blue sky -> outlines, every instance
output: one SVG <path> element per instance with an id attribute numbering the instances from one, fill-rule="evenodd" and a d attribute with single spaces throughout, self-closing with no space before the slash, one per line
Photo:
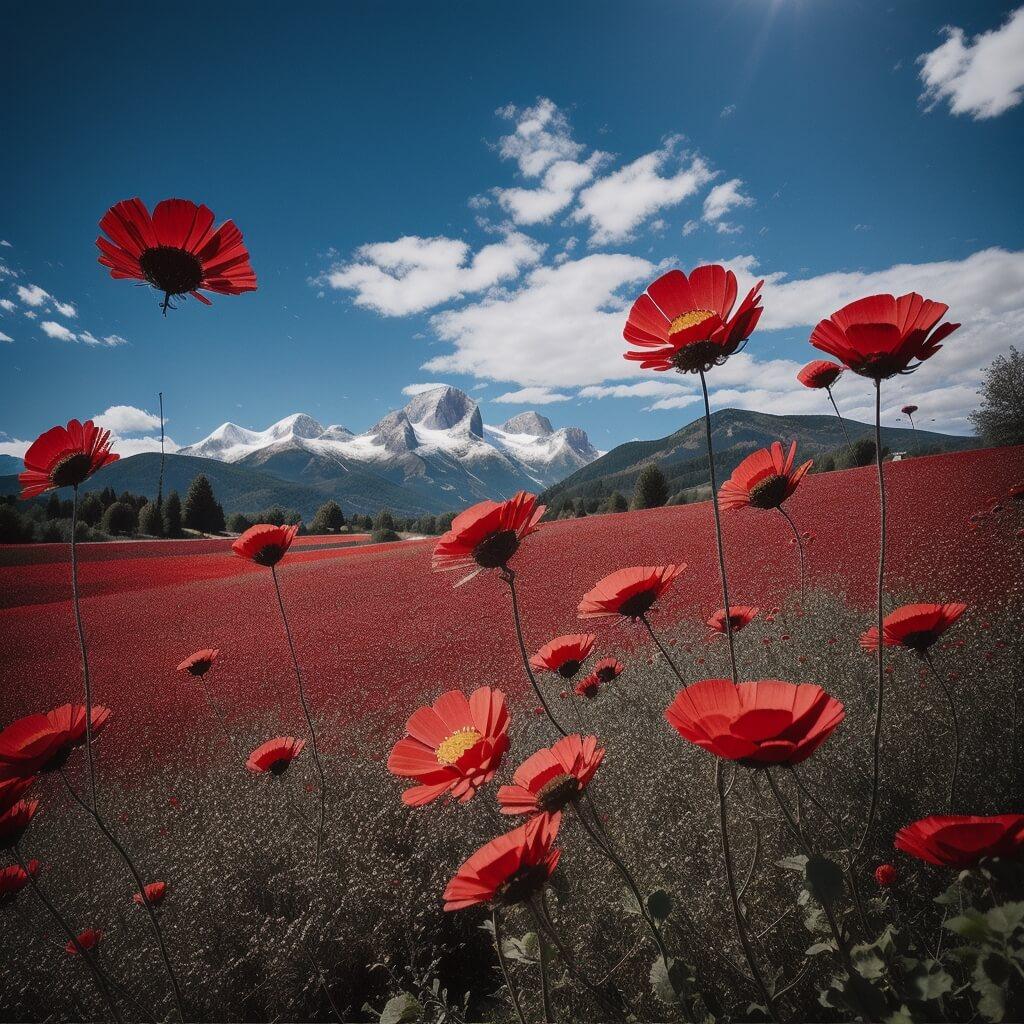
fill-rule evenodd
<path id="1" fill-rule="evenodd" d="M 692 379 L 640 370 L 621 359 L 623 310 L 663 266 L 729 261 L 744 282 L 765 275 L 765 318 L 744 354 L 713 374 L 715 404 L 794 412 L 829 412 L 822 396 L 800 390 L 792 374 L 814 354 L 805 341 L 815 320 L 862 293 L 916 290 L 946 302 L 965 326 L 924 369 L 887 389 L 887 419 L 912 398 L 924 425 L 965 433 L 981 367 L 1016 339 L 1024 303 L 1024 224 L 1020 169 L 1024 156 L 1024 9 L 998 3 L 729 0 L 725 2 L 519 3 L 391 3 L 295 5 L 284 18 L 266 8 L 178 4 L 167 13 L 125 6 L 65 7 L 57 20 L 40 5 L 18 5 L 9 13 L 0 136 L 10 143 L 0 176 L 0 431 L 24 442 L 58 421 L 125 406 L 107 419 L 126 438 L 149 433 L 158 390 L 164 391 L 170 437 L 186 445 L 228 419 L 258 429 L 296 410 L 361 431 L 404 400 L 403 389 L 437 381 L 457 384 L 478 398 L 488 423 L 537 407 L 558 424 L 581 424 L 602 449 L 635 437 L 660 437 L 700 414 Z M 258 292 L 159 314 L 157 293 L 110 279 L 96 261 L 97 221 L 112 202 L 137 195 L 150 205 L 172 195 L 203 202 L 243 230 L 259 280 Z M 856 379 L 840 382 L 836 397 L 851 415 L 869 415 L 868 386 Z"/>

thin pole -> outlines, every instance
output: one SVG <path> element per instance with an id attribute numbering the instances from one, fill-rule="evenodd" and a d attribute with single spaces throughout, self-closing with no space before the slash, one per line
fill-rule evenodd
<path id="1" fill-rule="evenodd" d="M 852 448 L 852 443 L 844 420 L 839 411 L 830 387 L 825 388 L 829 398 L 841 425 L 848 447 Z"/>
<path id="2" fill-rule="evenodd" d="M 781 504 L 780 504 L 777 509 L 789 525 L 796 540 L 799 554 L 800 586 L 800 596 L 801 608 L 803 608 L 805 601 L 805 557 L 802 539 L 794 522 Z"/>
<path id="3" fill-rule="evenodd" d="M 161 455 L 158 485 L 158 490 L 156 507 L 159 514 L 162 510 L 162 490 L 164 473 L 165 453 L 165 437 L 163 408 L 162 391 L 158 393 L 159 404 L 160 426 L 161 430 L 160 439 L 160 445 Z"/>
<path id="4" fill-rule="evenodd" d="M 499 916 L 497 906 L 492 904 L 492 922 L 496 949 L 500 966 L 506 986 L 510 994 L 520 1024 L 526 1024 L 526 1020 L 522 1010 L 518 996 L 511 980 L 506 960 L 502 948 L 502 936 Z"/>
<path id="5" fill-rule="evenodd" d="M 936 670 L 930 654 L 926 651 L 923 656 L 933 675 L 939 683 L 945 694 L 949 707 L 954 734 L 954 754 L 953 767 L 950 779 L 949 787 L 947 813 L 952 813 L 954 802 L 961 750 L 961 741 L 958 717 L 955 703 L 951 689 L 947 682 Z"/>

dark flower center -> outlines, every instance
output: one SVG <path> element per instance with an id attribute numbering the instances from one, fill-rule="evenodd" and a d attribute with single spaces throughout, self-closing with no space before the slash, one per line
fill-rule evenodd
<path id="1" fill-rule="evenodd" d="M 269 567 L 276 565 L 284 555 L 285 550 L 281 545 L 275 544 L 268 544 L 256 552 L 252 556 L 254 561 L 258 564 Z"/>
<path id="2" fill-rule="evenodd" d="M 760 508 L 769 509 L 779 507 L 787 496 L 789 480 L 786 476 L 776 475 L 764 480 L 751 489 L 749 493 L 751 505 Z"/>
<path id="3" fill-rule="evenodd" d="M 75 486 L 83 482 L 89 476 L 92 464 L 91 457 L 84 453 L 76 453 L 63 458 L 50 472 L 50 479 L 55 487 Z"/>
<path id="4" fill-rule="evenodd" d="M 920 653 L 922 653 L 935 643 L 938 638 L 936 634 L 930 630 L 925 630 L 906 634 L 900 641 L 903 646 L 910 648 Z"/>
<path id="5" fill-rule="evenodd" d="M 580 686 L 579 693 L 586 698 L 592 698 L 596 696 L 598 691 L 598 684 L 597 680 L 589 682 L 585 680 Z"/>
<path id="6" fill-rule="evenodd" d="M 723 364 L 728 356 L 722 345 L 710 340 L 703 340 L 684 345 L 672 358 L 672 363 L 680 373 L 693 373 L 706 372 L 714 366 Z"/>
<path id="7" fill-rule="evenodd" d="M 607 683 L 615 679 L 617 675 L 615 666 L 607 666 L 597 670 L 597 677 L 603 682 Z"/>
<path id="8" fill-rule="evenodd" d="M 290 759 L 286 757 L 282 757 L 270 765 L 267 770 L 270 773 L 276 776 L 280 776 L 290 766 Z"/>
<path id="9" fill-rule="evenodd" d="M 623 617 L 637 618 L 643 616 L 653 605 L 657 597 L 657 593 L 653 588 L 633 595 L 622 602 L 619 606 L 618 611 Z"/>
<path id="10" fill-rule="evenodd" d="M 539 790 L 536 797 L 537 805 L 545 812 L 556 812 L 561 810 L 579 795 L 580 789 L 579 781 L 575 776 L 568 774 L 562 774 L 552 779 Z"/>
<path id="11" fill-rule="evenodd" d="M 211 660 L 205 659 L 200 659 L 189 666 L 187 670 L 191 675 L 199 677 L 203 676 L 208 671 L 212 664 Z"/>
<path id="12" fill-rule="evenodd" d="M 510 905 L 525 902 L 542 889 L 547 877 L 547 868 L 542 865 L 523 865 L 500 885 L 496 892 L 496 901 L 506 905 Z"/>
<path id="13" fill-rule="evenodd" d="M 557 670 L 558 675 L 565 679 L 571 679 L 576 675 L 580 668 L 581 662 L 573 659 L 569 659 L 561 664 Z"/>
<path id="14" fill-rule="evenodd" d="M 145 249 L 139 258 L 139 263 L 146 280 L 158 290 L 168 295 L 181 295 L 195 290 L 203 281 L 203 269 L 198 257 L 180 248 L 167 246 Z"/>
<path id="15" fill-rule="evenodd" d="M 473 557 L 480 566 L 488 569 L 504 567 L 519 547 L 519 539 L 517 533 L 513 530 L 502 530 L 490 534 L 473 549 Z"/>

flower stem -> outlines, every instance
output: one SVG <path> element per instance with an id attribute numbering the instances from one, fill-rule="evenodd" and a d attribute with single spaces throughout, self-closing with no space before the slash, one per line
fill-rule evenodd
<path id="1" fill-rule="evenodd" d="M 839 411 L 830 387 L 827 387 L 826 390 L 840 423 L 846 440 L 847 446 L 852 449 L 852 443 L 844 420 Z"/>
<path id="2" fill-rule="evenodd" d="M 925 652 L 923 656 L 933 675 L 943 689 L 949 706 L 954 735 L 954 753 L 953 766 L 949 786 L 947 813 L 952 813 L 954 802 L 961 750 L 961 741 L 958 717 L 955 703 L 951 689 L 948 683 L 937 671 L 929 653 Z"/>
<path id="3" fill-rule="evenodd" d="M 165 440 L 162 391 L 158 393 L 160 424 L 161 431 L 160 436 L 160 446 L 161 456 L 158 480 L 158 488 L 156 506 L 157 513 L 160 518 L 158 522 L 158 528 L 162 535 L 162 493 L 165 463 Z"/>
<path id="4" fill-rule="evenodd" d="M 862 834 L 856 848 L 858 852 L 862 849 L 872 828 L 877 809 L 880 769 L 880 750 L 883 713 L 884 677 L 884 663 L 883 608 L 886 536 L 886 502 L 880 428 L 880 407 L 881 401 L 880 380 L 875 380 L 875 417 L 876 464 L 879 493 L 880 515 L 880 535 L 877 592 L 877 659 L 876 706 L 873 733 L 873 769 L 870 802 L 867 820 Z"/>
<path id="5" fill-rule="evenodd" d="M 542 1001 L 545 1024 L 552 1024 L 555 1020 L 550 996 L 547 965 L 548 955 L 547 945 L 544 936 L 544 927 L 534 904 L 530 903 L 529 908 L 534 919 L 537 932 Z"/>
<path id="6" fill-rule="evenodd" d="M 547 717 L 563 737 L 568 735 L 567 731 L 558 721 L 553 714 L 542 690 L 538 683 L 530 665 L 529 658 L 523 635 L 514 571 L 506 566 L 502 570 L 501 577 L 507 584 L 510 590 L 514 624 L 522 661 L 526 674 L 541 705 Z"/>
<path id="7" fill-rule="evenodd" d="M 182 994 L 168 954 L 162 931 L 152 904 L 146 892 L 145 883 L 130 855 L 103 818 L 94 807 L 89 805 L 73 787 L 64 769 L 60 768 L 59 773 L 67 791 L 75 803 L 91 816 L 97 826 L 114 848 L 130 872 L 138 888 L 142 903 L 147 912 L 171 986 L 179 1019 L 185 1022 Z"/>
<path id="8" fill-rule="evenodd" d="M 684 688 L 688 685 L 669 653 L 654 631 L 646 615 L 646 613 L 638 616 L 646 628 L 651 638 L 657 646 L 669 665 L 676 677 Z M 673 698 L 676 694 L 670 694 Z"/>
<path id="9" fill-rule="evenodd" d="M 94 960 L 91 953 L 82 946 L 71 927 L 42 889 L 29 869 L 17 844 L 14 845 L 13 850 L 18 863 L 27 876 L 33 892 L 59 926 L 86 964 L 103 999 L 106 1003 L 114 1020 L 123 1023 L 123 1018 L 114 1001 L 104 974 Z"/>
<path id="10" fill-rule="evenodd" d="M 213 694 L 204 677 L 201 677 L 201 684 L 207 703 L 217 716 L 223 732 L 236 758 L 241 756 L 228 729 L 223 711 Z"/>
<path id="11" fill-rule="evenodd" d="M 492 923 L 494 931 L 494 938 L 500 967 L 520 1024 L 526 1024 L 526 1020 L 522 1010 L 518 996 L 511 980 L 505 956 L 502 947 L 502 936 L 500 920 L 497 906 L 492 904 Z"/>
<path id="12" fill-rule="evenodd" d="M 720 759 L 716 759 L 715 781 L 719 799 L 719 812 L 723 854 L 737 932 L 755 983 L 769 1015 L 774 1020 L 778 1020 L 771 995 L 757 961 L 749 936 L 744 916 L 741 909 L 735 879 L 729 842 L 726 793 Z"/>
<path id="13" fill-rule="evenodd" d="M 805 554 L 802 539 L 796 526 L 792 519 L 781 504 L 777 509 L 787 522 L 796 540 L 799 555 L 800 591 L 800 605 L 802 610 L 805 602 Z"/>
<path id="14" fill-rule="evenodd" d="M 320 814 L 313 870 L 314 877 L 318 874 L 325 821 L 326 784 L 324 770 L 319 753 L 317 739 L 305 693 L 304 685 L 280 588 L 275 566 L 271 566 L 272 576 L 280 612 L 297 682 L 298 693 L 302 709 L 310 736 L 313 759 L 319 776 L 320 784 Z"/>
<path id="15" fill-rule="evenodd" d="M 718 500 L 712 436 L 710 420 L 710 406 L 705 374 L 702 370 L 700 376 L 705 412 L 705 431 L 708 454 L 711 491 L 711 500 L 715 524 L 717 552 L 723 596 L 726 634 L 728 639 L 733 684 L 738 684 L 738 675 L 734 645 L 733 628 L 731 618 L 727 576 L 725 564 L 722 533 Z"/>

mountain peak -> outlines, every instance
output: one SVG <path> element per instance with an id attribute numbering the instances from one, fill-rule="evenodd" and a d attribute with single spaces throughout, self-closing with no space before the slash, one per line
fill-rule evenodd
<path id="1" fill-rule="evenodd" d="M 539 437 L 548 436 L 554 432 L 552 424 L 548 418 L 534 411 L 526 411 L 510 418 L 503 423 L 500 429 L 508 433 L 519 434 L 526 434 Z"/>
<path id="2" fill-rule="evenodd" d="M 304 413 L 298 413 L 290 415 L 275 423 L 266 432 L 276 438 L 283 438 L 291 436 L 309 439 L 317 438 L 323 434 L 324 428 L 316 420 Z"/>
<path id="3" fill-rule="evenodd" d="M 477 403 L 460 389 L 445 385 L 416 395 L 408 402 L 403 411 L 410 422 L 427 429 L 448 430 L 462 426 L 477 437 L 483 437 L 482 418 Z"/>

